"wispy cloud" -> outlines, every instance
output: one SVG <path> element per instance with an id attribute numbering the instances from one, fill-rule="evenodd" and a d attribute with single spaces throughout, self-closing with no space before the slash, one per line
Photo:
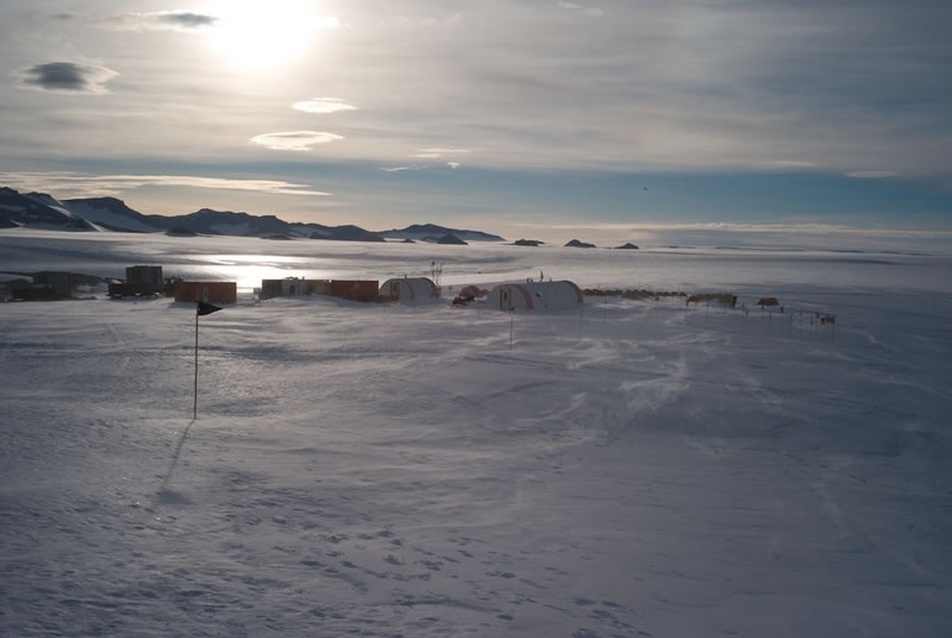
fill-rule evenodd
<path id="1" fill-rule="evenodd" d="M 44 91 L 93 94 L 97 95 L 104 94 L 109 92 L 105 84 L 119 75 L 116 71 L 100 66 L 72 62 L 54 61 L 35 65 L 19 71 L 20 83 L 22 87 Z"/>
<path id="2" fill-rule="evenodd" d="M 325 114 L 357 110 L 357 107 L 348 103 L 342 99 L 325 97 L 316 97 L 308 100 L 297 102 L 293 105 L 293 109 L 308 113 Z"/>
<path id="3" fill-rule="evenodd" d="M 438 159 L 449 155 L 450 156 L 469 153 L 471 150 L 464 148 L 447 148 L 435 147 L 433 148 L 420 148 L 417 152 L 410 155 L 410 157 L 420 159 Z"/>
<path id="4" fill-rule="evenodd" d="M 118 14 L 97 20 L 94 24 L 109 28 L 128 30 L 171 30 L 187 32 L 202 32 L 217 25 L 219 19 L 213 15 L 181 10 L 171 10 L 169 11 L 135 12 Z"/>
<path id="5" fill-rule="evenodd" d="M 589 17 L 602 17 L 605 15 L 603 10 L 597 7 L 585 6 L 573 2 L 565 1 L 561 1 L 557 3 L 559 7 L 576 12 Z"/>
<path id="6" fill-rule="evenodd" d="M 313 147 L 343 139 L 343 136 L 328 132 L 306 131 L 277 132 L 258 135 L 250 139 L 251 143 L 275 150 L 303 152 L 310 151 Z"/>
<path id="7" fill-rule="evenodd" d="M 182 187 L 217 190 L 244 191 L 277 195 L 328 196 L 332 193 L 314 190 L 309 185 L 277 180 L 221 178 L 183 175 L 134 175 L 128 174 L 96 175 L 73 172 L 0 172 L 0 183 L 19 190 L 47 192 L 58 197 L 90 197 L 117 196 L 127 191 L 142 187 Z"/>
<path id="8" fill-rule="evenodd" d="M 551 224 L 551 229 L 563 231 L 620 232 L 699 231 L 762 234 L 818 235 L 841 234 L 874 238 L 886 238 L 899 236 L 909 238 L 933 238 L 938 235 L 952 238 L 952 231 L 941 231 L 910 228 L 876 228 L 811 222 L 801 223 L 748 223 L 726 222 L 668 223 L 661 222 L 631 223 L 593 222 L 595 223 L 559 223 Z M 538 226 L 534 221 L 513 224 L 529 227 Z"/>
<path id="9" fill-rule="evenodd" d="M 418 166 L 396 166 L 392 167 L 385 167 L 380 170 L 391 173 L 422 170 L 422 167 Z"/>
<path id="10" fill-rule="evenodd" d="M 863 179 L 879 179 L 892 177 L 896 177 L 898 173 L 887 171 L 856 171 L 847 173 L 848 177 Z"/>

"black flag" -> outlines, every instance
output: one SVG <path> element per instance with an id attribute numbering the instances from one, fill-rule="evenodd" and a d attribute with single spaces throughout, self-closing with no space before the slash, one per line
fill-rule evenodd
<path id="1" fill-rule="evenodd" d="M 197 304 L 197 316 L 201 316 L 211 314 L 220 310 L 223 308 L 204 302 L 200 301 Z"/>

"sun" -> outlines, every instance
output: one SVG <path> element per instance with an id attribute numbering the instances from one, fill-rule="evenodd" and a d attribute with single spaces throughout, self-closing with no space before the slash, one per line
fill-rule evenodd
<path id="1" fill-rule="evenodd" d="M 323 23 L 312 2 L 305 0 L 228 0 L 215 3 L 211 10 L 216 20 L 211 36 L 217 49 L 237 66 L 252 71 L 270 68 L 292 62 L 303 55 Z"/>

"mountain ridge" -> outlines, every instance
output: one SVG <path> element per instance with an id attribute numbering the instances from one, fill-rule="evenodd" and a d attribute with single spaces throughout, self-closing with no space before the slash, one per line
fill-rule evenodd
<path id="1" fill-rule="evenodd" d="M 216 235 L 290 239 L 314 239 L 381 242 L 392 239 L 435 242 L 449 233 L 469 241 L 503 241 L 502 237 L 481 231 L 455 229 L 434 224 L 414 224 L 403 229 L 371 231 L 353 224 L 330 226 L 312 222 L 288 222 L 273 214 L 259 215 L 246 212 L 222 211 L 204 208 L 189 214 L 170 216 L 140 213 L 114 197 L 77 198 L 60 200 L 46 193 L 23 193 L 8 187 L 0 187 L 0 228 L 24 227 L 77 232 L 118 232 Z"/>

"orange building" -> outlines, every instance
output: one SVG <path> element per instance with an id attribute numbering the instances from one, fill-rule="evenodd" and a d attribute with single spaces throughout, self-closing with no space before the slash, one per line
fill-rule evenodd
<path id="1" fill-rule="evenodd" d="M 354 301 L 371 301 L 376 299 L 379 291 L 379 282 L 376 280 L 330 280 L 330 295 L 336 297 Z"/>

